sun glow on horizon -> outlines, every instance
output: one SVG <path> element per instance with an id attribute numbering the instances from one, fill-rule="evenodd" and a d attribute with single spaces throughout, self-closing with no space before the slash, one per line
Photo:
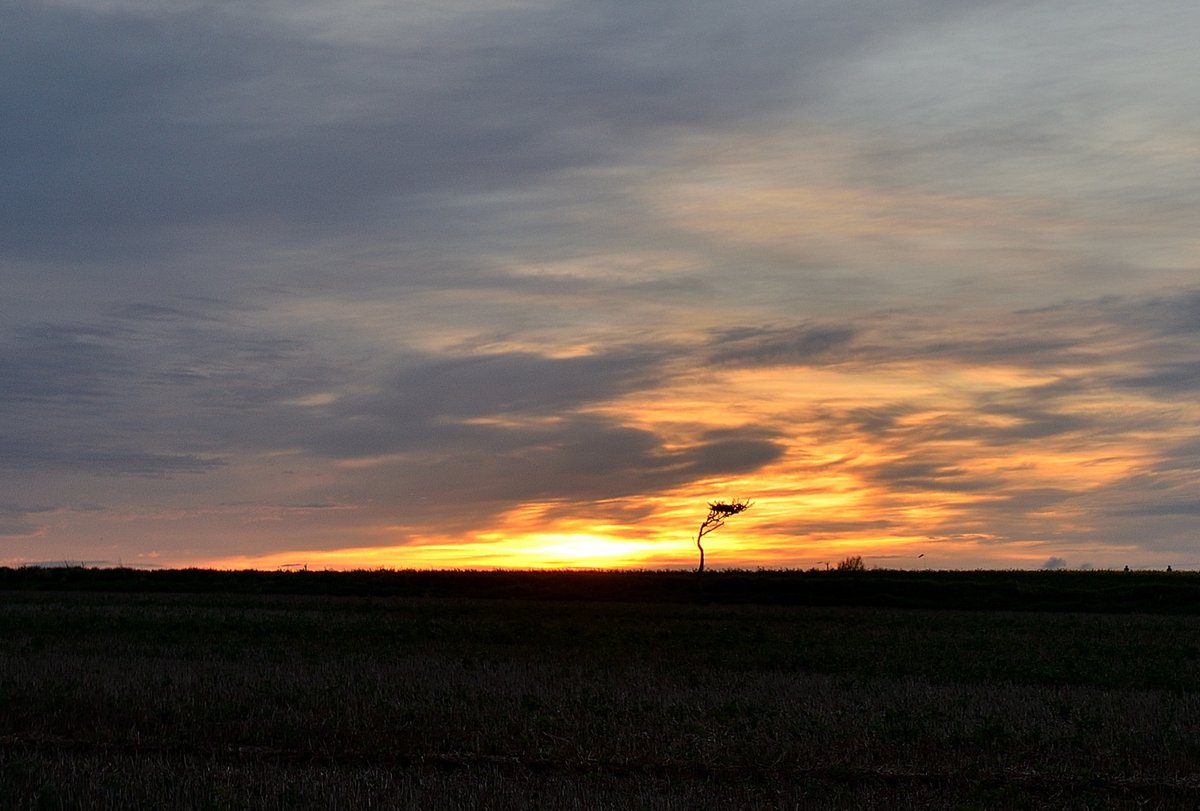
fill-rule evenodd
<path id="1" fill-rule="evenodd" d="M 888 568 L 1036 567 L 1073 549 L 1091 565 L 1125 563 L 1124 536 L 1111 535 L 1108 558 L 1088 553 L 1080 540 L 1095 534 L 1094 505 L 1154 463 L 1157 449 L 1181 438 L 1143 431 L 1090 434 L 1088 414 L 1106 414 L 1131 403 L 1085 388 L 1069 388 L 1053 402 L 1024 404 L 1018 392 L 1049 387 L 1058 379 L 1054 371 L 933 359 L 874 363 L 868 350 L 858 359 L 816 368 L 772 362 L 727 370 L 718 365 L 663 378 L 656 387 L 629 392 L 579 410 L 645 436 L 645 446 L 614 453 L 613 462 L 630 471 L 629 482 L 600 467 L 565 462 L 564 475 L 607 497 L 485 502 L 457 534 L 442 533 L 434 522 L 390 525 L 388 515 L 319 549 L 320 513 L 307 510 L 309 548 L 202 561 L 217 568 L 274 568 L 299 562 L 313 568 L 629 569 L 697 567 L 696 532 L 710 502 L 749 499 L 755 507 L 705 539 L 706 568 L 814 568 L 854 555 Z M 460 418 L 457 425 L 553 435 L 565 419 L 560 415 L 502 415 Z M 292 512 L 244 507 L 235 511 L 248 549 L 265 515 L 275 520 Z M 334 463 L 357 470 L 381 471 L 422 460 L 384 455 Z M 890 338 L 883 326 L 880 335 L 863 337 L 864 344 L 885 344 Z"/>

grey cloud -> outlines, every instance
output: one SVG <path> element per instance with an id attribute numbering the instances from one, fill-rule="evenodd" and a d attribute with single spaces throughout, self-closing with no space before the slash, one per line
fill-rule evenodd
<path id="1" fill-rule="evenodd" d="M 1071 506 L 1080 512 L 1092 526 L 1083 530 L 1082 536 L 1135 544 L 1144 550 L 1194 552 L 1196 519 L 1200 512 L 1200 498 L 1197 494 L 1195 468 L 1164 466 L 1161 462 L 1151 461 L 1125 476 L 1096 487 L 1083 488 L 1071 499 Z M 1169 459 L 1177 452 L 1169 447 L 1158 451 L 1159 459 Z M 1150 458 L 1154 457 L 1155 449 L 1148 449 Z"/>
<path id="2" fill-rule="evenodd" d="M 1018 471 L 1009 475 L 1000 487 L 980 494 L 980 498 L 940 520 L 939 527 L 947 534 L 966 534 L 974 537 L 975 542 L 992 544 L 1035 538 L 1045 540 L 1077 540 L 1096 539 L 1097 528 L 1078 525 L 1066 526 L 1056 520 L 1045 517 L 1061 510 L 1069 513 L 1084 506 L 1089 497 L 1087 484 L 1081 484 L 1079 490 L 1039 486 L 1036 479 L 1026 481 Z"/>
<path id="3" fill-rule="evenodd" d="M 966 435 L 973 435 L 992 444 L 999 444 L 1043 439 L 1080 432 L 1093 426 L 1095 421 L 1091 418 L 1065 412 L 1048 410 L 1040 406 L 1015 403 L 1003 405 L 982 405 L 979 410 L 983 415 L 998 416 L 1013 420 L 1013 424 L 999 427 L 991 425 L 966 429 Z M 953 432 L 947 432 L 946 439 L 954 436 Z M 959 437 L 965 436 L 960 432 Z"/>
<path id="4" fill-rule="evenodd" d="M 1189 361 L 1167 362 L 1154 364 L 1139 374 L 1122 376 L 1115 381 L 1120 385 L 1127 388 L 1143 390 L 1164 398 L 1185 397 L 1194 397 L 1200 390 L 1200 361 Z"/>
<path id="5" fill-rule="evenodd" d="M 53 512 L 55 508 L 47 506 L 25 506 L 13 504 L 0 504 L 0 537 L 21 537 L 35 534 L 41 527 L 30 517 L 40 513 Z"/>
<path id="6" fill-rule="evenodd" d="M 293 356 L 301 343 L 225 323 L 212 316 L 149 304 L 132 304 L 109 316 L 82 322 L 18 327 L 0 335 L 0 412 L 15 420 L 24 414 L 45 418 L 53 414 L 69 415 L 72 420 L 91 418 L 102 419 L 143 414 L 156 403 L 162 404 L 167 391 L 184 391 L 190 383 L 209 387 L 203 396 L 241 407 L 273 388 L 269 369 L 301 365 Z"/>
<path id="7" fill-rule="evenodd" d="M 406 436 L 393 435 L 394 451 L 403 455 L 385 478 L 402 493 L 414 489 L 428 494 L 423 510 L 457 511 L 460 520 L 479 513 L 489 514 L 522 501 L 594 501 L 677 487 L 702 478 L 751 472 L 781 457 L 784 447 L 756 428 L 699 435 L 690 446 L 668 450 L 661 438 L 650 431 L 624 426 L 614 420 L 567 414 L 555 421 L 524 424 L 425 425 Z"/>
<path id="8" fill-rule="evenodd" d="M 739 59 L 713 70 L 710 50 L 667 49 L 646 64 L 631 39 L 657 45 L 665 30 L 702 40 L 706 32 L 658 28 L 651 13 L 615 16 L 575 9 L 478 14 L 469 25 L 423 23 L 406 32 L 398 8 L 395 35 L 341 43 L 280 18 L 265 4 L 245 4 L 233 16 L 215 5 L 200 4 L 175 14 L 114 13 L 19 3 L 10 10 L 0 44 L 0 97 L 6 110 L 0 166 L 7 183 L 0 197 L 0 233 L 8 250 L 93 257 L 116 250 L 155 248 L 147 234 L 175 225 L 232 224 L 281 218 L 309 228 L 346 227 L 368 215 L 368 206 L 392 199 L 451 190 L 484 190 L 516 184 L 565 166 L 592 164 L 638 130 L 673 124 L 688 116 L 721 121 L 759 96 L 768 74 Z"/>
<path id="9" fill-rule="evenodd" d="M 912 350 L 914 355 L 925 358 L 943 357 L 976 364 L 1018 364 L 1030 368 L 1057 367 L 1068 361 L 1080 362 L 1086 359 L 1084 351 L 1071 337 L 1013 334 L 979 337 L 972 335 L 964 335 L 951 340 L 940 340 L 916 345 Z"/>
<path id="10" fill-rule="evenodd" d="M 891 403 L 865 408 L 855 408 L 840 416 L 840 420 L 859 431 L 874 437 L 881 437 L 896 433 L 901 433 L 907 431 L 900 423 L 901 418 L 914 414 L 918 409 L 911 404 L 899 403 Z"/>
<path id="11" fill-rule="evenodd" d="M 1005 482 L 994 477 L 980 476 L 957 464 L 912 457 L 864 468 L 864 473 L 876 482 L 891 489 L 928 492 L 978 492 L 999 490 Z"/>
<path id="12" fill-rule="evenodd" d="M 1144 377 L 1146 384 L 1169 383 L 1172 374 L 1188 378 L 1191 354 L 1200 349 L 1194 339 L 1200 329 L 1200 292 L 1190 288 L 1170 297 L 1129 295 L 1065 301 L 1044 307 L 995 314 L 984 320 L 966 323 L 952 317 L 948 322 L 929 313 L 922 319 L 902 312 L 882 313 L 873 318 L 860 318 L 855 326 L 859 333 L 854 358 L 873 362 L 918 359 L 943 359 L 983 366 L 1011 366 L 1060 374 L 1056 380 L 1022 389 L 1024 398 L 1039 395 L 1052 399 L 1057 395 L 1078 393 L 1088 386 L 1107 383 L 1097 375 L 1116 360 L 1150 369 Z M 1064 368 L 1081 370 L 1066 374 Z"/>
<path id="13" fill-rule="evenodd" d="M 896 444 L 919 445 L 931 442 L 977 441 L 993 448 L 1074 434 L 1083 436 L 1102 426 L 1095 416 L 1070 413 L 1069 405 L 1060 405 L 1053 409 L 1043 404 L 1044 392 L 1026 389 L 1017 389 L 1003 393 L 1004 404 L 993 403 L 994 397 L 983 396 L 980 405 L 964 410 L 949 410 L 938 415 L 936 420 L 923 420 L 918 425 L 903 425 L 901 418 L 922 412 L 912 404 L 889 404 L 869 409 L 856 409 L 835 418 L 870 436 Z M 999 425 L 988 417 L 1001 417 L 1005 420 Z"/>
<path id="14" fill-rule="evenodd" d="M 1016 366 L 1029 369 L 1057 371 L 1066 366 L 1099 366 L 1108 358 L 1090 349 L 1077 333 L 1081 324 L 1098 316 L 1082 306 L 1016 312 L 999 317 L 999 323 L 948 323 L 929 314 L 915 316 L 900 312 L 867 313 L 845 323 L 802 323 L 791 326 L 742 326 L 712 331 L 707 345 L 708 359 L 718 363 L 744 366 L 821 363 L 874 364 L 927 360 L 944 360 L 979 366 Z M 1064 379 L 1026 389 L 1027 396 L 1042 393 L 1048 396 L 1083 384 L 1070 379 Z M 952 338 L 936 334 L 940 331 L 952 334 Z"/>
<path id="15" fill-rule="evenodd" d="M 717 333 L 711 340 L 713 362 L 732 365 L 761 365 L 806 364 L 836 358 L 839 352 L 847 349 L 855 337 L 856 331 L 850 327 L 819 325 L 803 325 L 793 328 L 743 328 L 727 330 Z"/>
<path id="16" fill-rule="evenodd" d="M 858 103 L 841 112 L 886 129 L 883 140 L 901 151 L 887 153 L 881 171 L 919 178 L 931 187 L 976 193 L 981 189 L 1061 201 L 1085 217 L 1108 216 L 1115 222 L 1146 215 L 1148 221 L 1195 207 L 1194 175 L 1182 154 L 1148 156 L 1141 139 L 1153 141 L 1153 133 L 1182 133 L 1195 128 L 1195 108 L 1186 102 L 1186 77 L 1195 71 L 1195 52 L 1190 43 L 1196 24 L 1194 8 L 1185 2 L 1161 2 L 1152 18 L 1138 14 L 1121 2 L 1091 3 L 1086 14 L 1064 13 L 1063 8 L 1021 3 L 977 7 L 918 42 L 898 40 L 899 48 L 881 50 L 863 74 L 846 77 L 847 95 Z M 1136 119 L 1135 136 L 1114 136 Z M 1127 99 L 1118 112 L 1111 103 L 1116 96 Z"/>
<path id="17" fill-rule="evenodd" d="M 0 336 L 0 409 L 10 408 L 17 404 L 84 403 L 104 396 L 108 391 L 108 381 L 121 367 L 119 355 L 106 345 L 106 335 L 98 330 L 44 324 L 20 329 L 8 336 Z"/>
<path id="18" fill-rule="evenodd" d="M 85 324 L 20 327 L 0 336 L 0 468 L 11 470 L 68 470 L 84 473 L 120 473 L 153 477 L 210 471 L 225 464 L 221 432 L 208 432 L 214 424 L 228 425 L 265 400 L 272 379 L 262 369 L 272 366 L 276 375 L 297 371 L 278 368 L 283 355 L 280 343 L 260 335 L 243 334 L 211 317 L 154 305 L 131 305 L 112 317 Z"/>
<path id="19" fill-rule="evenodd" d="M 1200 471 L 1200 437 L 1173 444 L 1164 449 L 1160 452 L 1158 460 L 1154 463 L 1153 470 L 1168 473 L 1176 471 L 1188 472 L 1195 471 Z"/>
<path id="20" fill-rule="evenodd" d="M 245 453 L 296 453 L 292 466 L 325 469 L 328 460 L 395 456 L 400 461 L 337 474 L 359 503 L 396 506 L 398 494 L 416 490 L 427 495 L 405 520 L 471 525 L 524 500 L 600 500 L 675 487 L 703 478 L 749 472 L 779 459 L 784 447 L 774 432 L 756 427 L 702 433 L 688 447 L 668 449 L 655 433 L 623 426 L 615 419 L 581 416 L 581 410 L 659 383 L 665 363 L 677 359 L 677 348 L 665 347 L 561 358 L 518 352 L 458 357 L 394 352 L 393 371 L 381 375 L 362 367 L 314 367 L 314 349 L 302 340 L 278 341 L 268 333 L 219 318 L 206 310 L 141 302 L 122 307 L 97 327 L 43 332 L 68 335 L 64 349 L 53 342 L 35 343 L 21 369 L 55 363 L 57 378 L 75 368 L 97 399 L 89 409 L 70 393 L 86 387 L 76 382 L 63 392 L 29 380 L 22 388 L 58 398 L 59 412 L 50 419 L 26 397 L 7 406 L 31 430 L 0 436 L 0 468 L 19 474 L 61 469 L 78 475 L 117 474 L 160 478 L 213 472 L 238 463 Z M 374 392 L 354 395 L 352 388 L 327 404 L 297 405 L 316 383 L 325 391 L 341 380 Z M 344 503 L 345 499 L 322 487 L 293 500 L 302 504 Z M 77 334 L 90 336 L 101 363 L 75 359 Z"/>
<path id="21" fill-rule="evenodd" d="M 189 454 L 147 452 L 136 447 L 136 438 L 116 436 L 103 445 L 100 440 L 84 444 L 73 438 L 64 439 L 51 433 L 43 433 L 39 436 L 8 434 L 0 431 L 0 469 L 29 474 L 51 469 L 94 474 L 121 474 L 146 477 L 158 477 L 181 473 L 202 473 L 224 466 L 225 460 L 217 456 Z"/>
<path id="22" fill-rule="evenodd" d="M 921 522 L 923 526 L 948 539 L 955 538 L 982 544 L 997 544 L 1034 538 L 1045 540 L 1095 540 L 1098 531 L 1095 527 L 1075 526 L 1065 527 L 1058 521 L 1045 517 L 1061 509 L 1069 511 L 1084 507 L 1089 496 L 1087 484 L 1081 484 L 1079 490 L 1039 486 L 1036 480 L 1024 481 L 1018 471 L 1006 475 L 996 488 L 979 491 L 958 491 L 977 494 L 969 503 L 959 503 L 933 523 Z"/>
<path id="23" fill-rule="evenodd" d="M 657 436 L 641 430 L 606 425 L 590 420 L 578 420 L 568 424 L 564 439 L 552 444 L 518 451 L 518 455 L 545 473 L 539 476 L 537 470 L 529 470 L 530 480 L 542 479 L 562 497 L 574 490 L 580 490 L 591 498 L 609 498 L 641 492 L 652 492 L 682 485 L 702 478 L 751 472 L 782 456 L 783 447 L 747 429 L 745 437 L 704 435 L 688 447 L 668 451 Z"/>
<path id="24" fill-rule="evenodd" d="M 1124 333 L 1145 336 L 1191 336 L 1200 331 L 1200 289 L 1192 287 L 1181 287 L 1168 292 L 1109 294 L 1086 299 L 1072 298 L 1041 307 L 1018 310 L 1014 313 L 1018 318 L 1045 325 L 1088 325 L 1094 328 L 1114 328 Z M 1135 268 L 1122 268 L 1125 275 L 1134 272 Z"/>
<path id="25" fill-rule="evenodd" d="M 1003 405 L 985 402 L 967 411 L 948 411 L 939 415 L 937 421 L 923 421 L 919 426 L 905 426 L 900 421 L 902 417 L 919 413 L 919 409 L 909 404 L 892 404 L 870 409 L 856 409 L 840 418 L 867 435 L 897 443 L 903 442 L 913 445 L 935 441 L 956 441 L 971 440 L 997 447 L 1074 434 L 1085 434 L 1099 426 L 1095 417 L 1070 413 L 1066 406 L 1059 410 L 1053 410 L 1042 405 L 1043 392 L 1020 389 L 1005 394 L 1005 399 L 1012 401 Z M 998 425 L 987 417 L 1003 417 L 1006 422 Z"/>
<path id="26" fill-rule="evenodd" d="M 1165 496 L 1158 494 L 1148 496 L 1144 502 L 1131 504 L 1107 510 L 1107 515 L 1115 517 L 1125 517 L 1142 518 L 1172 516 L 1200 516 L 1200 496 L 1193 496 L 1169 494 Z"/>
<path id="27" fill-rule="evenodd" d="M 943 11 L 944 3 L 909 2 L 863 12 L 832 3 L 792 4 L 762 3 L 758 14 L 719 3 L 638 5 L 615 0 L 420 16 L 408 6 L 375 7 L 372 20 L 356 29 L 343 20 L 307 21 L 284 6 L 260 2 L 104 10 L 26 2 L 9 3 L 0 43 L 0 174 L 7 180 L 0 196 L 0 242 L 10 252 L 39 257 L 143 259 L 187 246 L 186 228 L 253 229 L 299 242 L 322 235 L 363 233 L 384 222 L 396 242 L 420 238 L 441 197 L 527 189 L 531 183 L 564 168 L 593 167 L 660 145 L 660 133 L 684 127 L 727 130 L 773 114 L 824 84 L 822 66 L 879 37 Z"/>
<path id="28" fill-rule="evenodd" d="M 853 534 L 867 531 L 886 532 L 902 526 L 896 522 L 886 518 L 870 519 L 836 519 L 814 520 L 810 518 L 796 518 L 782 521 L 759 520 L 756 525 L 760 529 L 773 533 L 784 533 L 799 537 L 819 537 L 823 535 Z"/>
<path id="29" fill-rule="evenodd" d="M 656 368 L 654 357 L 621 355 L 559 359 L 513 353 L 482 358 L 442 360 L 413 365 L 391 380 L 392 389 L 375 398 L 351 402 L 328 416 L 336 423 L 308 438 L 295 436 L 295 442 L 322 454 L 346 458 L 396 453 L 403 457 L 385 478 L 394 484 L 375 498 L 389 502 L 391 490 L 426 494 L 405 518 L 411 522 L 471 525 L 523 501 L 590 502 L 677 487 L 702 478 L 751 472 L 781 457 L 784 447 L 772 433 L 756 427 L 702 433 L 686 448 L 667 450 L 662 439 L 650 431 L 623 426 L 617 420 L 577 414 L 579 409 L 648 385 Z"/>
<path id="30" fill-rule="evenodd" d="M 686 469 L 694 470 L 694 477 L 738 474 L 751 472 L 779 459 L 783 455 L 784 449 L 780 443 L 763 440 L 748 440 L 729 439 L 700 445 L 692 453 L 693 459 Z"/>
<path id="31" fill-rule="evenodd" d="M 200 322 L 217 323 L 220 319 L 204 313 L 197 309 L 187 309 L 146 302 L 132 302 L 119 308 L 113 315 L 118 321 L 141 322 L 162 322 L 167 323 Z"/>
<path id="32" fill-rule="evenodd" d="M 631 428 L 603 418 L 575 416 L 538 429 L 499 426 L 475 426 L 471 442 L 442 442 L 435 448 L 411 452 L 394 465 L 369 468 L 355 488 L 392 509 L 401 504 L 405 526 L 436 530 L 478 528 L 506 510 L 523 503 L 539 503 L 580 505 L 586 514 L 588 504 L 677 487 L 708 477 L 746 473 L 780 457 L 784 449 L 749 427 L 743 440 L 730 435 L 702 436 L 689 446 L 669 449 L 653 432 Z"/>
<path id="33" fill-rule="evenodd" d="M 1011 481 L 1004 487 L 992 494 L 996 497 L 976 507 L 982 511 L 992 514 L 1026 515 L 1047 510 L 1079 497 L 1086 492 L 1054 487 L 1036 487 L 1026 485 L 1020 482 L 1019 470 L 1014 477 L 1017 481 Z"/>
<path id="34" fill-rule="evenodd" d="M 1168 294 L 1138 297 L 1128 296 L 1109 296 L 1090 302 L 1076 304 L 1073 309 L 1091 319 L 1111 324 L 1125 330 L 1131 330 L 1147 335 L 1171 337 L 1194 338 L 1200 331 L 1200 289 L 1184 288 Z"/>
<path id="35" fill-rule="evenodd" d="M 498 434 L 480 426 L 463 424 L 467 420 L 492 417 L 562 417 L 585 405 L 603 402 L 652 383 L 658 359 L 651 354 L 614 354 L 557 359 L 528 353 L 506 353 L 464 358 L 406 358 L 401 369 L 380 383 L 380 390 L 374 394 L 346 398 L 311 419 L 309 437 L 295 437 L 301 445 L 330 456 L 360 456 L 438 446 L 443 443 L 481 443 L 488 448 L 514 432 Z"/>
<path id="36" fill-rule="evenodd" d="M 166 452 L 146 447 L 146 403 L 138 402 L 136 392 L 141 374 L 133 359 L 121 350 L 110 328 L 71 327 L 44 325 L 19 329 L 0 339 L 0 470 L 27 472 L 52 469 L 97 473 L 123 473 L 141 476 L 160 476 L 178 472 L 203 472 L 221 465 L 220 458 L 192 453 Z"/>
<path id="37" fill-rule="evenodd" d="M 404 370 L 391 384 L 405 410 L 453 418 L 517 413 L 538 415 L 553 414 L 585 404 L 607 400 L 651 382 L 656 358 L 648 355 L 615 354 L 564 358 L 552 358 L 526 353 L 506 354 L 438 361 Z"/>
<path id="38" fill-rule="evenodd" d="M 1163 312 L 1158 320 L 1158 326 L 1164 334 L 1171 335 L 1194 336 L 1200 335 L 1200 290 L 1182 291 L 1179 295 L 1163 300 L 1156 300 L 1155 304 L 1161 306 Z"/>

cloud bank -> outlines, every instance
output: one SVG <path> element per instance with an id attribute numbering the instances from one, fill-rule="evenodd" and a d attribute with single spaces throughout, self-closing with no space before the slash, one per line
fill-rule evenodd
<path id="1" fill-rule="evenodd" d="M 1114 2 L 1056 5 L 934 2 L 693 4 L 522 2 L 415 7 L 370 3 L 14 2 L 0 36 L 0 273 L 0 562 L 115 559 L 145 565 L 270 565 L 279 555 L 334 565 L 542 565 L 585 536 L 598 564 L 689 566 L 688 531 L 696 506 L 719 496 L 757 499 L 718 564 L 808 566 L 843 552 L 915 565 L 1040 567 L 1048 559 L 1196 567 L 1200 293 L 1195 283 L 1198 109 L 1191 102 L 1200 14 L 1187 2 L 1156 2 L 1150 14 Z M 639 545 L 634 558 L 604 558 L 603 543 Z"/>

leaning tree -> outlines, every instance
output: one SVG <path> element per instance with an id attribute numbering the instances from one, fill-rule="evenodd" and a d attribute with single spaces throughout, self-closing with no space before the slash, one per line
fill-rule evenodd
<path id="1" fill-rule="evenodd" d="M 750 507 L 752 503 L 748 500 L 736 500 L 731 502 L 710 502 L 708 515 L 700 525 L 696 541 L 699 552 L 699 560 L 698 573 L 702 573 L 705 567 L 704 550 L 701 541 L 705 535 L 721 527 L 729 517 L 742 513 Z"/>

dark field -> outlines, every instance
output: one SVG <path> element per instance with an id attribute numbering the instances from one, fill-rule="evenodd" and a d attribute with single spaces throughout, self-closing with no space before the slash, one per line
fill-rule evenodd
<path id="1" fill-rule="evenodd" d="M 1182 573 L 857 573 L 744 572 L 682 573 L 239 573 L 0 569 L 0 808 L 897 808 L 1198 808 L 1200 801 L 1200 576 Z"/>

